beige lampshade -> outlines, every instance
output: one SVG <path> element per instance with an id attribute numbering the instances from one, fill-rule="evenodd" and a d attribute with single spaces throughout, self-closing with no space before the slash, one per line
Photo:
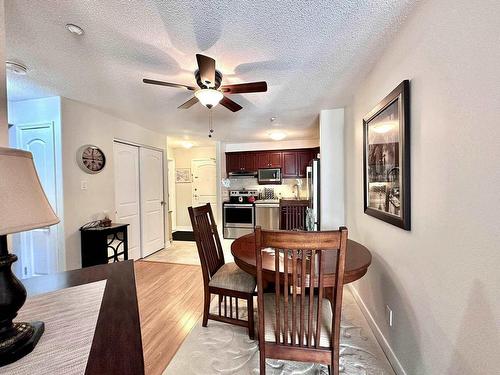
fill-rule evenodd
<path id="1" fill-rule="evenodd" d="M 24 151 L 15 149 L 0 147 L 0 235 L 25 231 L 57 224 L 59 220 L 55 214 L 44 192 L 37 174 L 31 153 Z"/>

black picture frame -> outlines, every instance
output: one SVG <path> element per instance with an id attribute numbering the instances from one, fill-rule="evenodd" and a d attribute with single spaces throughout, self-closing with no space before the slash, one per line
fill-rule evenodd
<path id="1" fill-rule="evenodd" d="M 363 119 L 363 152 L 364 196 L 364 213 L 406 230 L 411 230 L 411 199 L 410 176 L 410 83 L 408 79 L 402 82 L 371 111 Z"/>

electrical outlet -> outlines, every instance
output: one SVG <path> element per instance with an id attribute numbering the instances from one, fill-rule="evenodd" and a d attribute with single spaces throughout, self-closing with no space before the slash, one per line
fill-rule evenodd
<path id="1" fill-rule="evenodd" d="M 87 182 L 86 180 L 81 180 L 81 190 L 87 190 L 88 187 Z"/>
<path id="2" fill-rule="evenodd" d="M 393 312 L 389 305 L 386 305 L 386 320 L 389 326 L 392 327 L 393 325 Z"/>

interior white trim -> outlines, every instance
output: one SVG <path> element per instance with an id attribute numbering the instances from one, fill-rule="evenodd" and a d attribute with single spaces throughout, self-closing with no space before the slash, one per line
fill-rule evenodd
<path id="1" fill-rule="evenodd" d="M 386 355 L 390 363 L 397 375 L 407 375 L 407 373 L 392 349 L 367 307 L 356 289 L 353 285 L 349 284 L 348 287 L 367 321 L 382 349 Z"/>
<path id="2" fill-rule="evenodd" d="M 176 226 L 176 231 L 193 231 L 192 227 L 190 226 Z"/>
<path id="3" fill-rule="evenodd" d="M 113 142 L 121 143 L 137 147 L 140 147 L 157 151 L 161 151 L 163 154 L 165 151 L 164 149 L 148 145 L 127 140 L 115 137 L 113 140 L 115 141 Z"/>

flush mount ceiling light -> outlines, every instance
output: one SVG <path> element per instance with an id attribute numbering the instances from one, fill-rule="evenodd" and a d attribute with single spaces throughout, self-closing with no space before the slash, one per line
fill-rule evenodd
<path id="1" fill-rule="evenodd" d="M 201 103 L 209 109 L 210 109 L 216 106 L 222 99 L 223 98 L 223 94 L 219 91 L 214 89 L 203 89 L 196 91 L 194 95 Z"/>
<path id="2" fill-rule="evenodd" d="M 277 141 L 283 140 L 287 135 L 284 131 L 280 130 L 275 130 L 268 133 L 269 137 L 274 140 Z"/>
<path id="3" fill-rule="evenodd" d="M 183 141 L 185 142 L 182 142 L 182 146 L 187 149 L 189 149 L 193 147 L 193 143 L 187 141 Z"/>
<path id="4" fill-rule="evenodd" d="M 9 71 L 19 75 L 26 75 L 28 70 L 26 66 L 20 63 L 10 61 L 6 61 L 6 69 Z"/>
<path id="5" fill-rule="evenodd" d="M 69 23 L 67 24 L 66 25 L 66 29 L 72 33 L 73 34 L 80 36 L 84 34 L 84 30 L 80 27 L 79 26 L 74 24 Z"/>

